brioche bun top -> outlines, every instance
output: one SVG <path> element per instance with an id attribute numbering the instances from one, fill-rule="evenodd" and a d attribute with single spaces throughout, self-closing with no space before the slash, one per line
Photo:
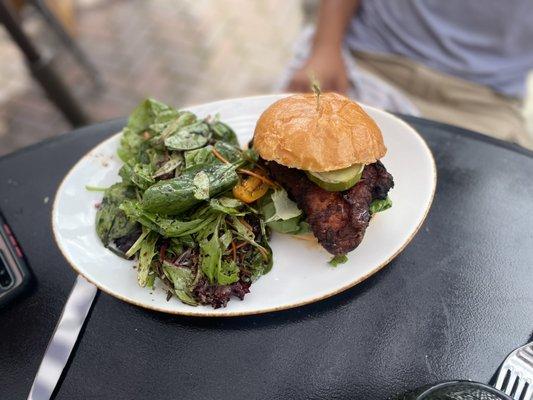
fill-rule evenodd
<path id="1" fill-rule="evenodd" d="M 344 168 L 357 163 L 370 164 L 383 157 L 386 151 L 381 131 L 372 118 L 357 104 L 344 96 L 334 93 L 322 93 L 319 98 L 318 109 L 316 94 L 302 94 L 292 95 L 275 102 L 263 112 L 256 125 L 253 142 L 253 147 L 263 159 L 273 161 L 286 166 L 308 171 L 325 172 Z"/>

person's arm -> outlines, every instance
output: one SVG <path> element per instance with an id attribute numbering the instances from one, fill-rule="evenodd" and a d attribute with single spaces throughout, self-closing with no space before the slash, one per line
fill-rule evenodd
<path id="1" fill-rule="evenodd" d="M 316 30 L 310 56 L 305 65 L 294 74 L 286 90 L 294 92 L 310 92 L 310 85 L 309 76 L 314 75 L 320 84 L 323 91 L 335 91 L 341 93 L 346 93 L 348 86 L 348 81 L 345 67 L 342 59 L 341 50 L 345 32 L 351 19 L 356 14 L 360 0 L 322 0 L 320 4 Z"/>

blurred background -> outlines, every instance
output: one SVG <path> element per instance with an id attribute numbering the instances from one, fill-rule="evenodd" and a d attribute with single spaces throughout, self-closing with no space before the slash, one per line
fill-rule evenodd
<path id="1" fill-rule="evenodd" d="M 312 0 L 223 0 L 153 0 L 41 0 L 61 23 L 66 32 L 80 47 L 88 60 L 100 73 L 101 88 L 91 79 L 90 68 L 84 66 L 75 56 L 75 51 L 65 43 L 34 4 L 39 2 L 13 0 L 21 26 L 33 42 L 45 55 L 53 56 L 55 68 L 86 112 L 89 121 L 95 122 L 127 115 L 140 100 L 149 96 L 176 106 L 184 106 L 223 98 L 272 93 L 291 57 L 294 43 L 305 23 L 313 21 L 317 2 Z M 32 79 L 19 49 L 2 26 L 0 30 L 0 155 L 70 130 L 71 125 L 46 97 L 41 87 Z M 532 80 L 530 78 L 528 97 L 524 111 L 533 130 Z"/>
<path id="2" fill-rule="evenodd" d="M 268 0 L 264 1 L 232 0 L 228 1 L 200 0 L 51 0 L 46 2 L 99 71 L 104 87 L 100 90 L 96 89 L 83 68 L 35 8 L 30 5 L 23 6 L 20 12 L 22 26 L 34 42 L 46 53 L 54 55 L 54 65 L 85 109 L 92 121 L 100 121 L 129 114 L 135 105 L 147 95 L 177 106 L 189 105 L 224 98 L 251 95 L 271 92 L 290 57 L 292 45 L 302 26 L 304 11 L 303 1 Z M 27 71 L 23 56 L 4 29 L 0 26 L 0 155 L 4 154 L 71 129 L 69 123 L 49 101 Z"/>

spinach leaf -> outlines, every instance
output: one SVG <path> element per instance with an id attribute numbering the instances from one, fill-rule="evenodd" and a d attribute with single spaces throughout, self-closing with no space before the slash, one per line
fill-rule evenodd
<path id="1" fill-rule="evenodd" d="M 209 198 L 210 184 L 209 177 L 205 171 L 200 171 L 196 173 L 193 179 L 194 191 L 193 195 L 196 199 L 201 200 L 205 200 Z"/>
<path id="2" fill-rule="evenodd" d="M 164 139 L 164 143 L 167 148 L 171 150 L 193 150 L 205 146 L 210 138 L 209 126 L 205 122 L 202 121 L 183 127 L 179 129 Z"/>
<path id="3" fill-rule="evenodd" d="M 150 131 L 152 124 L 160 119 L 170 118 L 170 116 L 177 116 L 178 112 L 172 108 L 164 104 L 152 99 L 147 99 L 139 104 L 130 116 L 127 125 L 123 130 L 119 148 L 117 153 L 122 161 L 131 165 L 140 161 L 139 155 L 142 144 L 148 140 L 144 135 L 145 131 Z"/>
<path id="4" fill-rule="evenodd" d="M 132 166 L 126 163 L 122 165 L 122 166 L 119 170 L 118 175 L 122 178 L 123 182 L 121 183 L 128 185 L 134 185 L 131 179 L 132 173 L 133 175 L 133 170 Z"/>
<path id="5" fill-rule="evenodd" d="M 149 164 L 153 171 L 156 171 L 161 164 L 167 159 L 167 155 L 166 155 L 164 150 L 153 148 L 147 148 L 144 152 L 142 159 L 144 164 Z M 148 145 L 150 143 L 144 142 Z"/>
<path id="6" fill-rule="evenodd" d="M 233 145 L 222 142 L 216 142 L 214 146 L 217 151 L 229 162 L 234 164 L 243 159 L 243 153 L 241 149 L 233 146 Z"/>
<path id="7" fill-rule="evenodd" d="M 165 218 L 156 214 L 145 211 L 138 202 L 126 201 L 120 207 L 130 219 L 138 222 L 145 227 L 160 234 L 165 237 L 170 238 L 180 237 L 190 235 L 200 231 L 211 224 L 217 218 L 216 214 L 212 213 L 202 218 L 197 218 L 189 220 L 180 220 L 173 218 Z"/>
<path id="8" fill-rule="evenodd" d="M 217 150 L 219 154 L 231 163 L 235 163 L 243 158 L 243 154 L 241 150 L 228 144 L 221 142 L 216 142 L 214 146 L 210 145 L 197 149 L 185 152 L 185 159 L 186 169 L 202 166 L 209 166 L 209 165 L 221 163 L 219 159 L 214 156 L 213 152 L 213 148 Z"/>
<path id="9" fill-rule="evenodd" d="M 127 126 L 133 133 L 138 134 L 143 132 L 149 128 L 151 124 L 155 122 L 157 117 L 163 114 L 168 115 L 168 113 L 174 113 L 175 111 L 170 107 L 153 99 L 147 99 L 140 103 L 130 116 L 128 120 Z"/>
<path id="10" fill-rule="evenodd" d="M 222 122 L 216 121 L 211 125 L 211 129 L 213 132 L 213 136 L 217 139 L 232 145 L 235 146 L 239 146 L 239 142 L 235 133 L 229 126 Z"/>
<path id="11" fill-rule="evenodd" d="M 152 178 L 157 178 L 163 176 L 172 172 L 176 170 L 183 162 L 183 158 L 180 153 L 175 153 L 170 157 L 171 158 L 162 165 L 153 173 Z"/>
<path id="12" fill-rule="evenodd" d="M 215 163 L 218 161 L 212 152 L 213 146 L 210 145 L 197 149 L 184 152 L 185 164 L 186 169 L 190 169 L 190 168 L 203 165 L 207 165 Z"/>
<path id="13" fill-rule="evenodd" d="M 190 112 L 186 111 L 181 111 L 171 110 L 174 112 L 165 112 L 160 114 L 155 118 L 154 123 L 150 125 L 150 130 L 154 133 L 156 138 L 164 133 L 166 129 L 172 126 L 171 131 L 195 123 L 197 120 L 196 115 Z M 159 144 L 163 141 L 158 141 L 154 138 L 152 141 Z"/>
<path id="14" fill-rule="evenodd" d="M 145 190 L 153 184 L 155 183 L 155 180 L 152 178 L 153 172 L 151 165 L 147 164 L 135 164 L 132 170 L 131 169 L 131 174 L 129 178 L 134 184 L 142 190 Z"/>
<path id="15" fill-rule="evenodd" d="M 185 211 L 202 201 L 196 195 L 198 189 L 194 182 L 194 179 L 198 172 L 195 168 L 182 173 L 179 177 L 172 179 L 158 182 L 147 189 L 143 195 L 142 206 L 146 211 L 169 215 L 174 215 Z M 213 197 L 233 187 L 236 183 L 238 179 L 234 166 L 230 164 L 213 165 L 203 170 L 209 181 L 209 197 Z"/>
<path id="16" fill-rule="evenodd" d="M 129 220 L 119 207 L 122 202 L 126 200 L 135 198 L 135 190 L 130 186 L 125 185 L 121 183 L 117 183 L 105 190 L 103 199 L 96 214 L 96 232 L 103 244 L 107 247 L 112 240 L 128 235 L 136 229 L 136 223 Z"/>
<path id="17" fill-rule="evenodd" d="M 194 281 L 194 276 L 191 269 L 187 268 L 180 267 L 166 263 L 164 263 L 162 267 L 164 273 L 168 279 L 172 282 L 173 286 L 173 291 L 176 296 L 183 302 L 190 305 L 194 306 L 198 304 L 194 298 L 193 298 L 191 289 Z"/>
<path id="18" fill-rule="evenodd" d="M 256 163 L 259 159 L 259 155 L 258 154 L 253 148 L 250 148 L 243 151 L 243 157 L 248 161 L 252 163 Z"/>
<path id="19" fill-rule="evenodd" d="M 384 211 L 392 207 L 392 202 L 391 200 L 388 196 L 384 199 L 379 199 L 373 200 L 371 204 L 370 205 L 370 214 L 374 214 L 378 212 Z"/>
<path id="20" fill-rule="evenodd" d="M 209 139 L 206 137 L 199 134 L 194 133 L 190 133 L 186 131 L 180 131 L 180 132 L 168 138 L 164 142 L 166 147 L 171 150 L 190 150 L 199 148 L 206 145 Z"/>
<path id="21" fill-rule="evenodd" d="M 120 159 L 126 164 L 130 164 L 132 165 L 138 162 L 138 156 L 139 150 L 141 145 L 144 140 L 142 136 L 138 134 L 134 131 L 126 127 L 123 129 L 119 147 L 117 153 Z"/>
<path id="22" fill-rule="evenodd" d="M 196 116 L 189 112 L 180 112 L 172 108 L 152 99 L 148 99 L 140 103 L 130 116 L 126 126 L 123 130 L 120 145 L 117 152 L 122 161 L 133 166 L 137 162 L 148 163 L 143 156 L 143 152 L 147 150 L 163 150 L 163 141 L 165 140 L 160 138 L 166 130 L 168 136 L 181 128 L 196 122 Z"/>
<path id="23" fill-rule="evenodd" d="M 153 258 L 156 254 L 155 246 L 158 238 L 157 232 L 150 232 L 146 237 L 142 243 L 140 249 L 139 261 L 137 273 L 138 282 L 141 287 L 145 287 L 147 283 L 148 277 L 150 271 L 150 267 Z"/>

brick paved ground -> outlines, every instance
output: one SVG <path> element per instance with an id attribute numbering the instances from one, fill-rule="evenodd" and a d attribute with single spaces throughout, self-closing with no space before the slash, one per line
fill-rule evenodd
<path id="1" fill-rule="evenodd" d="M 93 120 L 98 121 L 125 115 L 144 97 L 151 96 L 178 106 L 229 97 L 271 92 L 274 85 L 290 56 L 292 43 L 301 28 L 302 12 L 300 1 L 270 0 L 257 1 L 241 0 L 153 0 L 77 0 L 78 40 L 102 73 L 106 84 L 106 90 L 95 95 L 90 84 L 68 53 L 61 51 L 58 55 L 57 64 L 65 77 L 87 108 Z M 22 59 L 4 32 L 0 30 L 0 155 L 43 139 L 70 130 L 69 125 L 47 100 L 39 89 L 27 75 Z M 43 48 L 57 49 L 61 47 L 40 21 L 29 9 L 26 13 L 25 27 Z"/>

